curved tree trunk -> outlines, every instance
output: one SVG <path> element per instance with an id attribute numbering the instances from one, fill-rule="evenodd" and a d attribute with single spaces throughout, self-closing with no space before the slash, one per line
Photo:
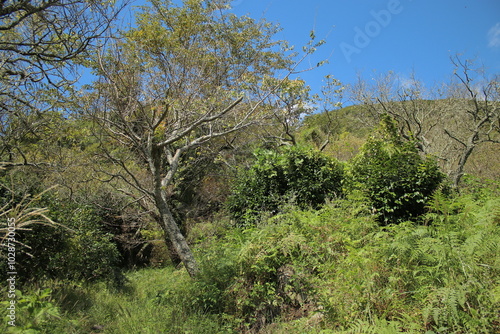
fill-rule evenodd
<path id="1" fill-rule="evenodd" d="M 453 173 L 452 178 L 452 183 L 453 187 L 458 188 L 459 185 L 462 177 L 463 177 L 464 173 L 465 164 L 466 164 L 473 151 L 474 150 L 476 145 L 472 143 L 472 140 L 470 140 L 469 143 L 465 148 L 459 159 L 457 168 L 456 169 Z"/>

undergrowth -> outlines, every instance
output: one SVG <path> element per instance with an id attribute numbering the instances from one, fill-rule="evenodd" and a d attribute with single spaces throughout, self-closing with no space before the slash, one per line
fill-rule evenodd
<path id="1" fill-rule="evenodd" d="M 191 236 L 200 243 L 195 248 L 202 270 L 197 280 L 191 280 L 184 270 L 171 267 L 159 269 L 145 269 L 128 273 L 126 282 L 119 288 L 102 282 L 89 284 L 61 282 L 51 282 L 42 287 L 45 292 L 25 291 L 24 295 L 37 295 L 40 302 L 29 310 L 25 304 L 19 303 L 19 316 L 39 312 L 44 315 L 37 323 L 18 322 L 33 333 L 335 333 L 498 333 L 500 309 L 500 197 L 495 193 L 466 193 L 452 197 L 437 193 L 429 203 L 427 213 L 417 222 L 405 222 L 395 225 L 381 226 L 363 198 L 350 197 L 330 203 L 318 211 L 299 210 L 289 207 L 280 214 L 249 228 L 228 228 L 224 234 L 218 233 L 205 238 Z"/>

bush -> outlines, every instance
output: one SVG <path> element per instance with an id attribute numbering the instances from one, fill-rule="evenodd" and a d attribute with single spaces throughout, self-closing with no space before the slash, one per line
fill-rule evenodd
<path id="1" fill-rule="evenodd" d="M 39 282 L 43 279 L 66 279 L 85 280 L 106 278 L 111 279 L 117 278 L 119 259 L 120 255 L 112 235 L 106 231 L 102 217 L 94 206 L 76 203 L 51 190 L 55 187 L 43 191 L 43 182 L 38 175 L 27 170 L 16 170 L 8 174 L 0 175 L 0 213 L 3 217 L 0 222 L 0 229 L 5 230 L 8 217 L 16 217 L 16 270 L 21 273 L 18 279 L 19 284 L 35 281 Z M 6 257 L 7 253 L 2 253 L 0 264 L 0 278 L 5 279 L 8 271 Z"/>
<path id="2" fill-rule="evenodd" d="M 255 222 L 257 218 L 263 212 L 277 213 L 281 204 L 292 199 L 301 208 L 311 207 L 318 208 L 323 204 L 327 198 L 338 196 L 342 193 L 343 166 L 338 162 L 317 151 L 296 147 L 286 147 L 279 151 L 259 150 L 255 152 L 256 161 L 249 169 L 241 172 L 235 183 L 228 201 L 228 207 L 230 212 L 239 223 Z"/>
<path id="3" fill-rule="evenodd" d="M 382 224 L 396 223 L 406 220 L 414 220 L 425 212 L 425 207 L 428 200 L 444 179 L 444 174 L 440 171 L 436 162 L 430 158 L 424 158 L 419 155 L 414 141 L 403 142 L 399 136 L 393 120 L 388 117 L 383 120 L 379 129 L 365 144 L 358 155 L 351 161 L 350 174 L 352 188 L 362 190 L 372 202 L 374 211 L 378 213 Z"/>
<path id="4" fill-rule="evenodd" d="M 56 227 L 39 224 L 35 224 L 28 230 L 18 231 L 18 240 L 29 247 L 26 252 L 19 252 L 16 259 L 17 265 L 17 270 L 23 273 L 22 280 L 36 279 L 38 281 L 43 278 L 52 279 L 86 280 L 99 279 L 115 279 L 119 263 L 119 255 L 116 244 L 113 240 L 112 235 L 104 231 L 101 219 L 92 208 L 50 198 L 43 201 L 44 206 L 48 207 L 49 211 L 48 215 L 52 220 L 61 225 Z"/>

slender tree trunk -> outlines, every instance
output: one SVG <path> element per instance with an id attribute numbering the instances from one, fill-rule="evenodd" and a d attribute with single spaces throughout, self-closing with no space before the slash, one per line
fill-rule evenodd
<path id="1" fill-rule="evenodd" d="M 452 173 L 452 182 L 453 187 L 457 188 L 464 174 L 464 169 L 467 162 L 469 158 L 478 144 L 479 136 L 479 130 L 481 126 L 485 121 L 483 119 L 476 127 L 473 133 L 468 138 L 466 142 L 459 139 L 453 135 L 447 130 L 445 128 L 445 133 L 451 138 L 456 141 L 463 146 L 463 150 L 460 156 L 457 166 L 456 170 Z"/>
<path id="2" fill-rule="evenodd" d="M 167 195 L 162 183 L 161 168 L 162 157 L 163 153 L 160 147 L 150 144 L 147 151 L 149 155 L 148 157 L 150 169 L 154 181 L 154 198 L 156 206 L 158 210 L 159 218 L 159 222 L 164 232 L 170 240 L 175 250 L 185 267 L 191 277 L 194 278 L 199 272 L 198 265 L 187 242 L 175 220 L 169 207 L 168 202 Z M 148 141 L 151 143 L 151 139 Z"/>
<path id="3" fill-rule="evenodd" d="M 167 249 L 169 253 L 169 257 L 173 265 L 177 267 L 178 266 L 182 263 L 182 261 L 174 246 L 173 242 L 170 240 L 169 236 L 166 232 L 164 238 L 166 245 Z M 158 225 L 160 226 L 164 225 L 162 223 L 158 221 Z"/>
<path id="4" fill-rule="evenodd" d="M 464 174 L 464 167 L 473 151 L 476 145 L 469 143 L 469 144 L 464 150 L 458 162 L 458 166 L 453 174 L 452 183 L 453 183 L 453 187 L 457 188 Z"/>
<path id="5" fill-rule="evenodd" d="M 198 265 L 184 236 L 182 234 L 168 206 L 166 199 L 166 195 L 164 191 L 160 189 L 155 195 L 155 199 L 158 210 L 159 210 L 161 227 L 168 236 L 175 250 L 185 267 L 191 277 L 195 277 L 199 272 Z"/>

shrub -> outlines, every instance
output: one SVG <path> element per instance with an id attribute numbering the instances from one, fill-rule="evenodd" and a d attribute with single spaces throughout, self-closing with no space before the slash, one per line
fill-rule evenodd
<path id="1" fill-rule="evenodd" d="M 425 206 L 430 197 L 443 181 L 444 175 L 434 160 L 428 157 L 424 158 L 419 155 L 414 141 L 402 141 L 398 134 L 393 120 L 388 117 L 383 120 L 379 129 L 365 144 L 358 155 L 351 161 L 350 174 L 352 188 L 362 190 L 372 202 L 373 208 L 379 215 L 381 224 L 397 223 L 406 220 L 413 220 L 425 212 Z"/>
<path id="2" fill-rule="evenodd" d="M 301 208 L 311 207 L 317 208 L 323 204 L 327 198 L 337 196 L 342 193 L 341 185 L 343 177 L 343 166 L 338 162 L 317 151 L 296 147 L 286 147 L 279 151 L 259 150 L 255 152 L 256 161 L 249 169 L 241 172 L 235 183 L 228 201 L 228 207 L 230 212 L 239 223 L 250 222 L 255 222 L 258 216 L 263 212 L 277 213 L 281 204 L 292 199 Z"/>
<path id="3" fill-rule="evenodd" d="M 22 280 L 35 279 L 39 282 L 41 278 L 54 279 L 88 280 L 97 279 L 115 279 L 118 272 L 119 254 L 111 234 L 104 232 L 101 219 L 90 207 L 71 203 L 66 201 L 59 201 L 54 198 L 50 198 L 41 203 L 49 209 L 48 215 L 52 220 L 60 225 L 56 227 L 38 224 L 34 225 L 28 230 L 18 230 L 18 240 L 29 247 L 26 253 L 20 251 L 16 259 L 18 271 L 23 273 Z"/>
<path id="4" fill-rule="evenodd" d="M 102 220 L 91 207 L 75 205 L 70 205 L 66 203 L 66 206 L 54 209 L 53 214 L 54 218 L 61 221 L 64 225 L 72 229 L 72 231 L 64 230 L 64 250 L 52 255 L 52 267 L 58 272 L 57 276 L 61 278 L 77 279 L 84 279 L 113 278 L 119 262 L 119 252 L 111 234 L 107 233 L 103 230 L 103 225 Z"/>
<path id="5" fill-rule="evenodd" d="M 15 233 L 16 247 L 16 269 L 20 274 L 18 281 L 21 284 L 36 280 L 38 283 L 43 279 L 68 279 L 83 280 L 107 278 L 117 278 L 119 259 L 120 255 L 112 235 L 105 230 L 102 215 L 97 211 L 96 206 L 78 204 L 51 190 L 55 187 L 43 191 L 42 181 L 35 175 L 22 170 L 17 170 L 8 175 L 0 175 L 0 216 L 4 217 L 0 220 L 0 230 L 5 230 L 8 216 L 16 218 L 16 229 Z M 0 257 L 6 261 L 0 261 L 0 278 L 5 279 L 8 271 L 6 257 L 7 253 L 0 253 Z M 25 182 L 27 177 L 31 182 Z"/>

